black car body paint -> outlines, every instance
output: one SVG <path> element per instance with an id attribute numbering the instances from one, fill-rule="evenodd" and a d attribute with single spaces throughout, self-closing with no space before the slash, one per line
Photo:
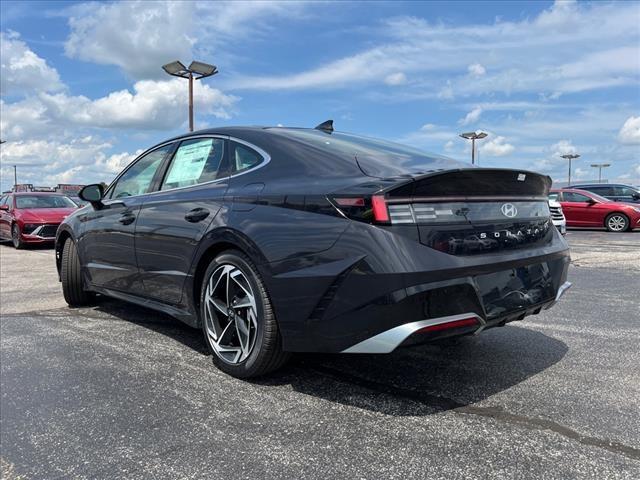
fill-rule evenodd
<path id="1" fill-rule="evenodd" d="M 304 129 L 231 127 L 196 132 L 164 142 L 161 163 L 143 194 L 109 199 L 120 177 L 111 184 L 100 210 L 88 205 L 68 217 L 58 231 L 56 251 L 58 264 L 63 242 L 70 237 L 77 243 L 85 283 L 91 290 L 164 311 L 193 326 L 199 326 L 198 303 L 202 275 L 213 255 L 231 247 L 244 252 L 255 264 L 266 285 L 276 315 L 285 351 L 368 351 L 367 340 L 408 324 L 417 325 L 399 342 L 412 341 L 429 329 L 418 322 L 441 318 L 461 321 L 459 317 L 471 314 L 479 324 L 452 329 L 451 334 L 464 334 L 517 320 L 551 306 L 566 287 L 569 253 L 567 244 L 551 222 L 546 201 L 551 179 L 535 173 L 517 170 L 471 168 L 459 162 L 352 135 Z M 179 142 L 196 138 L 223 139 L 225 151 L 216 180 L 191 186 L 159 190 Z M 239 157 L 232 150 L 244 146 L 261 158 L 257 165 L 234 174 Z M 373 218 L 375 208 L 383 208 L 388 217 Z"/>

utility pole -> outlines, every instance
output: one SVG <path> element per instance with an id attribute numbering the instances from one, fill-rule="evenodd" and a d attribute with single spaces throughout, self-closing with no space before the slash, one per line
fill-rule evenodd
<path id="1" fill-rule="evenodd" d="M 561 158 L 567 159 L 569 161 L 568 176 L 568 183 L 567 187 L 571 185 L 571 172 L 572 160 L 575 159 L 579 158 L 581 156 L 578 154 L 564 154 L 566 155 L 561 155 Z"/>
<path id="2" fill-rule="evenodd" d="M 175 61 L 173 62 L 162 66 L 163 70 L 170 75 L 183 78 L 187 78 L 189 82 L 189 131 L 193 132 L 194 128 L 193 88 L 193 84 L 194 80 L 198 80 L 217 74 L 218 71 L 216 66 L 193 60 L 188 68 L 183 65 L 180 61 Z M 199 76 L 194 77 L 194 73 Z"/>
<path id="3" fill-rule="evenodd" d="M 612 166 L 610 165 L 612 164 L 605 163 L 601 163 L 599 164 L 591 164 L 591 167 L 596 168 L 598 168 L 598 183 L 601 183 L 602 175 L 601 177 L 602 169 L 604 168 Z"/>
<path id="4" fill-rule="evenodd" d="M 472 142 L 471 157 L 472 155 L 472 165 L 476 164 L 475 163 L 475 140 L 477 139 L 481 139 L 486 138 L 488 134 L 484 132 L 470 132 L 466 133 L 463 133 L 459 135 L 461 137 L 466 139 L 470 139 Z"/>
<path id="5" fill-rule="evenodd" d="M 17 165 L 13 165 L 14 169 L 14 191 L 18 190 L 17 189 Z"/>

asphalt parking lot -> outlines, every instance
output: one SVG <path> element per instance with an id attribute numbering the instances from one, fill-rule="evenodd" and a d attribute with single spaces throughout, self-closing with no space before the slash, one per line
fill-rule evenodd
<path id="1" fill-rule="evenodd" d="M 597 231 L 569 231 L 567 238 L 572 246 L 571 289 L 556 307 L 539 315 L 453 344 L 413 347 L 385 356 L 299 355 L 277 375 L 254 382 L 236 380 L 214 370 L 200 334 L 167 316 L 104 298 L 94 308 L 68 309 L 63 301 L 50 248 L 19 251 L 0 244 L 1 286 L 1 459 L 3 478 L 425 478 L 625 478 L 640 479 L 640 251 L 640 233 L 611 234 Z"/>

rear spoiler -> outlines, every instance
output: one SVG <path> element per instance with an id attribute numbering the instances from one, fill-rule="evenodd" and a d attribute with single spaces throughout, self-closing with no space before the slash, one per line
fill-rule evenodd
<path id="1" fill-rule="evenodd" d="M 546 198 L 552 183 L 550 176 L 524 170 L 476 168 L 465 168 L 452 170 L 437 171 L 407 179 L 397 179 L 402 183 L 386 187 L 384 192 L 389 200 L 395 197 L 444 198 L 451 200 L 455 198 L 463 199 L 480 198 L 511 198 L 515 197 Z"/>

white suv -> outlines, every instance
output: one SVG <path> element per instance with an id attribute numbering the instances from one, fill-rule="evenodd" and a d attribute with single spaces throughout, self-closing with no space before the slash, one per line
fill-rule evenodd
<path id="1" fill-rule="evenodd" d="M 549 197 L 549 207 L 551 214 L 551 218 L 553 223 L 563 236 L 566 234 L 566 220 L 562 208 L 561 204 L 555 199 Z"/>

